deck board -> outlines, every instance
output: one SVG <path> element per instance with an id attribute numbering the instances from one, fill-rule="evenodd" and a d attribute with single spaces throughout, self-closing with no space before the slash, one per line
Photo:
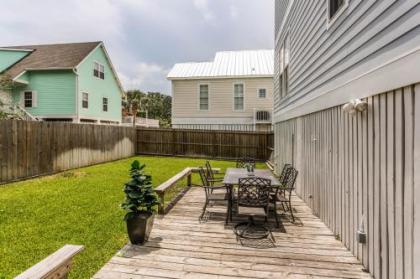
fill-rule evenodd
<path id="1" fill-rule="evenodd" d="M 225 207 L 217 205 L 210 208 L 205 221 L 198 221 L 204 199 L 204 193 L 201 188 L 192 188 L 166 216 L 157 218 L 149 242 L 143 246 L 127 245 L 112 258 L 93 278 L 97 279 L 118 278 L 215 278 L 219 279 L 236 278 L 246 279 L 251 278 L 372 278 L 368 273 L 363 272 L 361 263 L 335 238 L 333 234 L 311 211 L 298 197 L 294 196 L 293 201 L 295 211 L 296 223 L 292 225 L 287 214 L 281 214 L 281 225 L 279 229 L 273 228 L 275 243 L 265 240 L 254 243 L 248 243 L 244 246 L 239 243 L 231 230 L 234 223 L 240 221 L 244 217 L 235 217 L 232 224 L 225 226 L 224 221 L 226 211 Z"/>

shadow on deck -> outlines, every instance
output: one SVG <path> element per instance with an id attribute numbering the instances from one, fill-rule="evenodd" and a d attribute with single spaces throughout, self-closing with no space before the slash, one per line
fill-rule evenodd
<path id="1" fill-rule="evenodd" d="M 199 217 L 204 199 L 204 191 L 200 188 L 192 188 L 165 217 L 156 218 L 150 241 L 144 246 L 127 245 L 110 260 L 93 278 L 115 278 L 223 278 L 365 278 L 372 278 L 369 274 L 362 271 L 362 266 L 354 256 L 337 240 L 333 234 L 311 211 L 299 198 L 293 196 L 296 221 L 293 225 L 290 221 L 287 214 L 281 215 L 281 223 L 280 228 L 274 228 L 273 218 L 271 218 L 275 243 L 269 240 L 247 241 L 242 245 L 237 241 L 232 229 L 239 218 L 233 219 L 233 224 L 225 226 L 224 222 L 226 211 L 225 207 L 217 206 L 211 207 L 203 220 L 199 221 Z"/>

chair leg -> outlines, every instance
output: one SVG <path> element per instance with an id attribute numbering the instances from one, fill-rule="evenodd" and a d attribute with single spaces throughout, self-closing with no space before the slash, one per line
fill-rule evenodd
<path id="1" fill-rule="evenodd" d="M 264 210 L 265 214 L 264 219 L 266 224 L 268 221 L 269 208 L 268 207 L 266 208 L 265 206 Z"/>
<path id="2" fill-rule="evenodd" d="M 228 201 L 227 208 L 225 223 L 227 225 L 229 221 L 230 218 L 231 220 L 231 206 L 230 201 Z"/>
<path id="3" fill-rule="evenodd" d="M 278 218 L 277 209 L 276 202 L 274 202 L 274 210 L 273 208 L 274 212 L 274 213 L 276 221 L 276 227 L 279 228 L 279 222 Z"/>
<path id="4" fill-rule="evenodd" d="M 207 205 L 208 205 L 208 201 L 207 198 L 203 207 L 202 214 L 200 215 L 200 219 L 201 221 L 206 211 Z"/>
<path id="5" fill-rule="evenodd" d="M 292 223 L 296 222 L 295 221 L 295 219 L 293 213 L 293 209 L 290 203 L 288 206 L 290 210 L 289 210 L 291 214 L 292 218 Z"/>
<path id="6" fill-rule="evenodd" d="M 281 202 L 281 207 L 282 205 L 283 212 L 286 212 L 286 210 L 284 206 L 284 204 L 285 203 Z"/>

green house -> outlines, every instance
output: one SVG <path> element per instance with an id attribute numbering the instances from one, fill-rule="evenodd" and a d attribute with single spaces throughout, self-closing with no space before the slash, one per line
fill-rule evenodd
<path id="1" fill-rule="evenodd" d="M 12 109 L 19 109 L 26 114 L 39 120 L 54 121 L 63 121 L 114 124 L 121 124 L 121 108 L 123 89 L 103 43 L 99 42 L 23 46 L 5 47 L 0 47 L 0 76 L 11 85 L 5 89 L 0 90 L 0 101 L 3 105 Z"/>

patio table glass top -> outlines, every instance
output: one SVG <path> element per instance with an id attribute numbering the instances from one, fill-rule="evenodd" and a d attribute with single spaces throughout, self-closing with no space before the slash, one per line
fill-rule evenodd
<path id="1" fill-rule="evenodd" d="M 226 171 L 223 181 L 224 185 L 235 185 L 239 184 L 239 178 L 249 177 L 248 174 L 247 170 L 244 168 L 228 168 Z M 272 174 L 270 170 L 264 169 L 255 169 L 254 172 L 254 176 L 269 179 L 271 180 L 271 186 L 281 186 L 279 180 Z"/>

